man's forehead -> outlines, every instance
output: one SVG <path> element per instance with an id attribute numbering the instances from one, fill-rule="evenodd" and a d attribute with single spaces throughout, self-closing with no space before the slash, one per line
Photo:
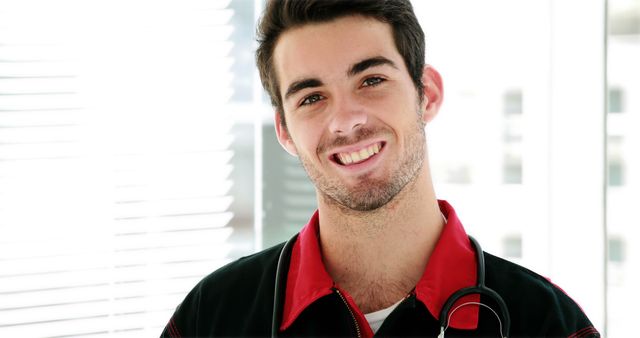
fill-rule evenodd
<path id="1" fill-rule="evenodd" d="M 281 86 L 287 85 L 283 82 L 299 80 L 308 77 L 317 77 L 330 74 L 344 76 L 352 65 L 367 58 L 381 56 L 393 60 L 400 56 L 396 49 L 390 25 L 374 19 L 360 16 L 350 16 L 322 23 L 312 23 L 290 29 L 282 34 L 278 40 L 273 53 L 275 70 Z"/>

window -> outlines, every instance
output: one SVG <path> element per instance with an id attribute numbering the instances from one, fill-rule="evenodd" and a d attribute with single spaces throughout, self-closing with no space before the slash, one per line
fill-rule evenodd
<path id="1" fill-rule="evenodd" d="M 609 95 L 608 99 L 609 103 L 609 107 L 608 112 L 611 113 L 620 113 L 624 112 L 624 91 L 620 88 L 610 88 L 609 91 Z"/>
<path id="2" fill-rule="evenodd" d="M 522 114 L 523 110 L 522 97 L 522 92 L 519 90 L 508 90 L 504 95 L 504 115 L 518 115 Z"/>
<path id="3" fill-rule="evenodd" d="M 503 238 L 503 246 L 504 248 L 503 255 L 510 258 L 517 259 L 522 257 L 522 240 L 520 235 L 513 235 Z"/>
<path id="4" fill-rule="evenodd" d="M 227 104 L 232 80 L 228 23 L 233 13 L 226 9 L 229 1 L 59 1 L 23 0 L 0 2 L 0 224 L 0 335 L 10 337 L 91 336 L 157 336 L 186 292 L 209 271 L 229 261 L 233 250 L 230 205 L 231 172 L 229 148 L 233 124 Z"/>
<path id="5" fill-rule="evenodd" d="M 504 125 L 503 130 L 504 136 L 503 175 L 503 183 L 508 184 L 522 184 L 522 145 L 523 139 L 522 130 L 523 110 L 522 91 L 514 89 L 507 89 L 503 97 L 504 121 Z"/>
<path id="6" fill-rule="evenodd" d="M 503 170 L 503 182 L 507 184 L 522 184 L 522 163 L 521 159 L 517 156 L 511 155 L 505 155 L 504 159 Z"/>
<path id="7" fill-rule="evenodd" d="M 640 299 L 635 290 L 640 281 L 637 262 L 640 258 L 640 252 L 634 248 L 640 247 L 638 241 L 640 218 L 635 210 L 635 203 L 639 196 L 638 176 L 640 159 L 640 141 L 637 137 L 640 111 L 640 73 L 637 61 L 640 57 L 640 0 L 608 0 L 607 60 L 607 72 L 608 114 L 605 114 L 607 123 L 606 147 L 607 151 L 606 163 L 608 184 L 606 199 L 606 240 L 608 244 L 608 255 L 606 275 L 607 286 L 606 293 L 608 308 L 608 337 L 626 337 L 632 335 L 635 329 L 633 307 Z"/>
<path id="8" fill-rule="evenodd" d="M 621 263 L 625 261 L 625 249 L 624 240 L 621 238 L 616 238 L 614 237 L 609 239 L 608 254 L 608 261 L 615 263 Z"/>

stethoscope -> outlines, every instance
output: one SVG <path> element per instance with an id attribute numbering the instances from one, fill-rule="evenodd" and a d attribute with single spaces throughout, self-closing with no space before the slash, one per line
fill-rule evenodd
<path id="1" fill-rule="evenodd" d="M 444 338 L 452 315 L 459 309 L 468 305 L 476 305 L 484 307 L 490 310 L 497 318 L 499 325 L 499 330 L 501 337 L 507 338 L 510 330 L 510 317 L 506 303 L 498 293 L 485 285 L 485 268 L 484 255 L 480 245 L 473 237 L 469 236 L 470 241 L 473 245 L 476 252 L 477 263 L 477 285 L 473 287 L 462 288 L 454 293 L 447 299 L 440 312 L 440 333 L 437 338 Z M 296 234 L 286 242 L 280 254 L 276 270 L 271 337 L 277 337 L 281 316 L 283 303 L 280 300 L 284 298 L 282 287 L 280 287 L 282 280 L 286 280 L 286 274 L 288 270 L 288 259 L 291 253 L 292 247 L 296 240 L 298 235 Z M 465 302 L 453 308 L 454 304 L 462 298 L 471 294 L 479 294 L 484 295 L 492 299 L 497 303 L 503 318 L 503 321 L 496 311 L 488 305 L 478 302 Z"/>

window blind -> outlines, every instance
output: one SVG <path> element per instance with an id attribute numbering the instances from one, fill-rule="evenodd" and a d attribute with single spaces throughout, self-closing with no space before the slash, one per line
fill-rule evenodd
<path id="1" fill-rule="evenodd" d="M 30 337 L 91 336 L 130 337 L 157 336 L 178 303 L 201 277 L 229 260 L 230 213 L 231 133 L 233 122 L 226 106 L 231 94 L 230 19 L 233 14 L 227 7 L 230 0 L 126 0 L 56 0 L 20 0 L 0 2 L 0 337 Z"/>

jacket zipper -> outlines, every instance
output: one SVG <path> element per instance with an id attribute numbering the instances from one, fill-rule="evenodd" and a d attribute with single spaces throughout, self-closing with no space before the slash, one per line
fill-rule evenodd
<path id="1" fill-rule="evenodd" d="M 359 338 L 361 338 L 361 333 L 360 328 L 357 321 L 355 316 L 347 301 L 346 300 L 339 290 L 340 289 L 334 288 L 335 291 L 342 300 L 345 305 L 347 308 L 351 316 L 353 321 L 356 328 L 357 336 Z"/>

